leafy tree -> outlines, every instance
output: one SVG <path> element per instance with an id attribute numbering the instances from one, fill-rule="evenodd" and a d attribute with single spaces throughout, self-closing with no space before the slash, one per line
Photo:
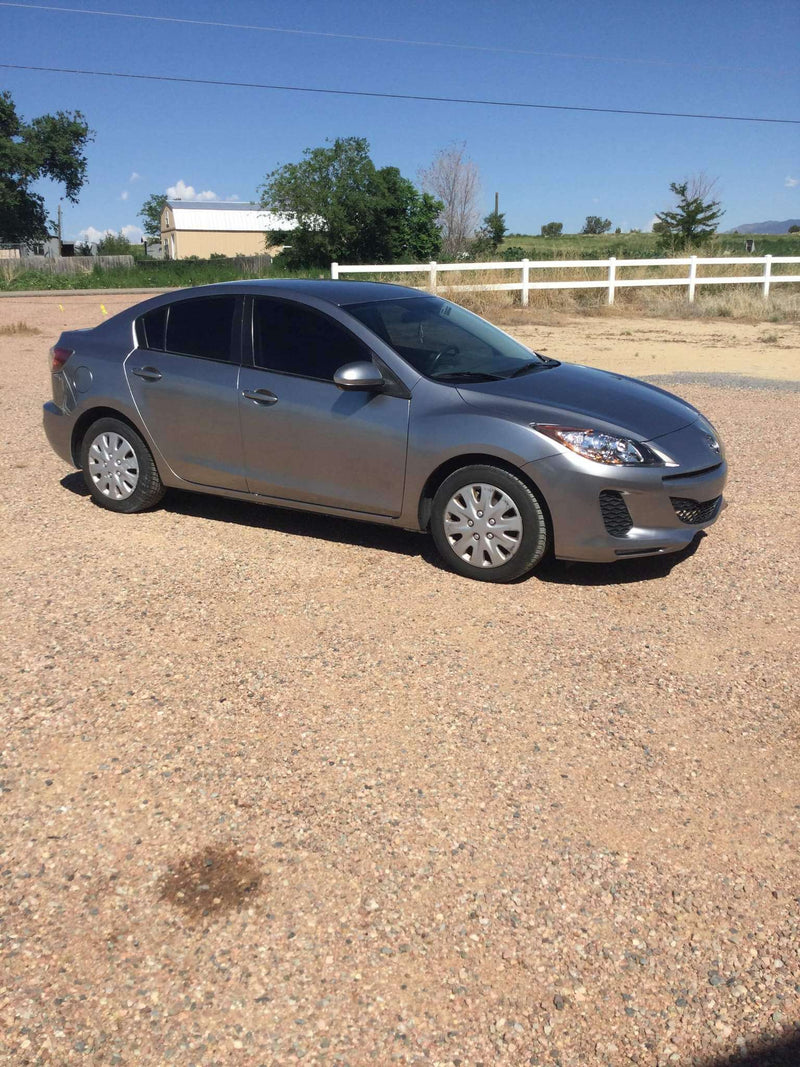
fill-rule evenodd
<path id="1" fill-rule="evenodd" d="M 296 217 L 298 226 L 289 237 L 290 248 L 282 256 L 287 267 L 325 267 L 333 260 L 359 262 L 391 262 L 400 259 L 432 259 L 438 255 L 441 240 L 436 221 L 442 206 L 434 197 L 419 192 L 395 167 L 376 168 L 370 156 L 368 141 L 363 137 L 338 138 L 324 146 L 305 150 L 302 161 L 283 165 L 268 174 L 260 190 L 262 207 Z M 283 243 L 286 235 L 282 230 L 267 235 L 270 243 Z"/>
<path id="2" fill-rule="evenodd" d="M 541 236 L 548 238 L 553 238 L 561 236 L 563 229 L 563 223 L 559 222 L 550 222 L 541 226 Z"/>
<path id="3" fill-rule="evenodd" d="M 679 183 L 671 183 L 670 188 L 677 199 L 674 209 L 656 213 L 657 221 L 652 230 L 660 233 L 662 246 L 678 250 L 700 244 L 716 232 L 718 221 L 724 213 L 720 206 L 720 201 L 709 199 L 715 184 L 702 174 Z"/>
<path id="4" fill-rule="evenodd" d="M 86 179 L 87 160 L 83 151 L 93 136 L 81 112 L 58 112 L 38 117 L 26 124 L 17 113 L 11 94 L 0 90 L 0 241 L 11 243 L 25 242 L 45 238 L 48 233 L 48 220 L 43 196 L 33 191 L 33 183 L 42 178 L 49 178 L 63 186 L 66 198 L 75 204 Z"/>
<path id="5" fill-rule="evenodd" d="M 491 242 L 493 250 L 497 249 L 503 241 L 507 233 L 504 213 L 493 211 L 486 216 L 483 221 L 482 230 Z"/>
<path id="6" fill-rule="evenodd" d="M 598 216 L 587 216 L 583 229 L 581 230 L 581 234 L 600 235 L 607 233 L 610 229 L 612 225 L 610 219 L 603 219 Z"/>
<path id="7" fill-rule="evenodd" d="M 511 262 L 524 260 L 527 254 L 526 250 L 521 246 L 515 246 L 508 246 L 502 250 L 502 259 Z"/>
<path id="8" fill-rule="evenodd" d="M 800 233 L 800 225 L 791 225 L 788 229 L 788 233 L 793 234 Z"/>
<path id="9" fill-rule="evenodd" d="M 506 234 L 505 215 L 499 212 L 492 212 L 485 217 L 473 241 L 469 243 L 467 255 L 472 259 L 484 259 L 494 255 L 502 242 Z"/>
<path id="10" fill-rule="evenodd" d="M 442 204 L 429 194 L 419 192 L 410 180 L 402 176 L 397 167 L 385 167 L 376 171 L 375 234 L 378 254 L 390 262 L 406 261 L 411 262 L 428 261 L 437 257 L 441 248 L 441 232 L 437 222 Z"/>
<path id="11" fill-rule="evenodd" d="M 91 244 L 88 242 L 79 242 L 75 244 L 74 253 L 77 256 L 91 256 L 93 253 Z"/>
<path id="12" fill-rule="evenodd" d="M 137 216 L 143 221 L 143 228 L 145 237 L 155 239 L 160 237 L 161 229 L 161 215 L 168 198 L 166 194 L 153 193 L 145 200 Z"/>
<path id="13" fill-rule="evenodd" d="M 125 235 L 121 233 L 118 234 L 112 231 L 107 231 L 98 243 L 97 250 L 97 255 L 107 256 L 128 255 L 132 254 L 132 247 L 131 243 Z"/>

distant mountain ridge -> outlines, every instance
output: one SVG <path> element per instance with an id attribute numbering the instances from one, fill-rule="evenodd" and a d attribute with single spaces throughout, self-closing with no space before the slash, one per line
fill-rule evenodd
<path id="1" fill-rule="evenodd" d="M 794 225 L 800 226 L 800 219 L 789 219 L 782 221 L 767 221 L 740 225 L 726 232 L 732 233 L 737 232 L 741 234 L 783 234 L 788 233 L 790 227 Z"/>

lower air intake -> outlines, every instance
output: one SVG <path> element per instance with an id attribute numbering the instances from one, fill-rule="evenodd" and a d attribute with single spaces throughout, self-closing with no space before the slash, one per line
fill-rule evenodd
<path id="1" fill-rule="evenodd" d="M 632 528 L 633 522 L 622 494 L 617 491 L 603 490 L 600 494 L 600 507 L 605 527 L 610 536 L 623 537 Z"/>
<path id="2" fill-rule="evenodd" d="M 681 522 L 690 525 L 702 524 L 713 519 L 719 511 L 722 497 L 718 496 L 714 499 L 702 502 L 684 498 L 670 498 L 674 509 Z"/>

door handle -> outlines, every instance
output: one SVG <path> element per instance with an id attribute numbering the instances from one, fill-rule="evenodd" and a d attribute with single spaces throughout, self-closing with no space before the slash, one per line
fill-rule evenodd
<path id="1" fill-rule="evenodd" d="M 150 366 L 144 366 L 146 367 L 134 368 L 132 373 L 147 381 L 157 381 L 161 379 L 162 375 L 157 368 Z"/>
<path id="2" fill-rule="evenodd" d="M 242 395 L 246 398 L 250 399 L 264 405 L 270 405 L 274 404 L 278 401 L 278 397 L 269 390 L 265 389 L 252 390 L 242 390 Z"/>

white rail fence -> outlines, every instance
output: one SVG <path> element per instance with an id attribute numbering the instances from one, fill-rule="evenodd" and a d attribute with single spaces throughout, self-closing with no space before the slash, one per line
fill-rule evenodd
<path id="1" fill-rule="evenodd" d="M 609 304 L 613 304 L 616 290 L 622 288 L 665 286 L 682 286 L 687 288 L 689 301 L 694 301 L 697 287 L 701 285 L 759 284 L 765 299 L 769 296 L 771 284 L 800 282 L 800 274 L 772 274 L 773 264 L 800 264 L 800 257 L 766 255 L 762 257 L 726 257 L 706 258 L 700 257 L 651 259 L 559 260 L 540 261 L 524 260 L 514 262 L 398 264 L 392 265 L 342 265 L 333 261 L 331 265 L 331 279 L 338 279 L 344 274 L 423 273 L 428 275 L 426 288 L 431 292 L 520 291 L 522 306 L 528 306 L 530 290 L 563 289 L 607 289 Z M 448 272 L 489 271 L 494 270 L 521 271 L 519 281 L 485 284 L 442 284 L 439 280 L 440 273 Z M 532 271 L 558 270 L 563 269 L 603 270 L 606 276 L 595 280 L 530 281 Z M 668 267 L 688 267 L 688 273 L 682 277 L 619 278 L 617 274 L 618 269 L 632 267 Z M 754 275 L 697 276 L 698 267 L 708 265 L 760 265 L 761 273 Z"/>

